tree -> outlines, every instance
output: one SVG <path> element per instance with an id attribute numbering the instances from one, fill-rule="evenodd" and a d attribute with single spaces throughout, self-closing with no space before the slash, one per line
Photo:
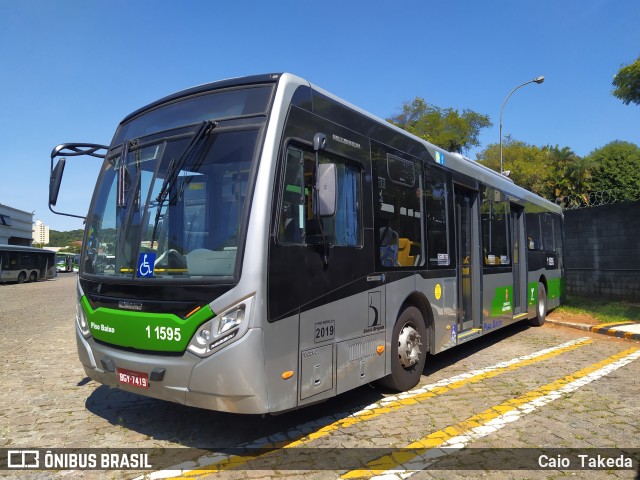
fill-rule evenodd
<path id="1" fill-rule="evenodd" d="M 557 145 L 545 147 L 548 157 L 547 163 L 550 167 L 549 176 L 547 181 L 549 189 L 544 196 L 550 200 L 554 201 L 559 198 L 580 198 L 582 202 L 587 203 L 589 194 L 592 189 L 591 182 L 592 176 L 592 172 L 595 166 L 594 162 L 589 157 L 579 157 L 568 147 L 561 148 Z"/>
<path id="2" fill-rule="evenodd" d="M 627 105 L 632 102 L 640 106 L 640 56 L 634 62 L 629 65 L 622 67 L 615 76 L 612 83 L 616 88 L 612 91 L 612 95 L 623 101 Z"/>
<path id="3" fill-rule="evenodd" d="M 547 184 L 550 167 L 548 154 L 544 149 L 514 139 L 510 136 L 506 136 L 503 142 L 503 170 L 510 170 L 510 177 L 516 184 L 541 196 L 548 196 L 548 188 Z M 499 144 L 491 144 L 481 152 L 477 154 L 477 161 L 482 164 L 496 171 L 500 171 L 500 155 Z"/>
<path id="4" fill-rule="evenodd" d="M 54 230 L 50 230 L 50 240 L 49 245 L 51 246 L 64 247 L 70 245 L 76 241 L 82 241 L 83 237 L 83 230 L 79 229 L 78 230 L 66 231 L 62 232 Z"/>
<path id="5" fill-rule="evenodd" d="M 461 113 L 451 108 L 441 108 L 434 105 L 429 105 L 422 97 L 416 97 L 413 101 L 403 103 L 402 112 L 386 120 L 391 123 L 448 151 L 460 153 L 466 152 L 469 148 L 480 145 L 478 138 L 481 129 L 493 126 L 488 116 L 466 109 Z"/>
<path id="6" fill-rule="evenodd" d="M 517 184 L 553 202 L 563 198 L 580 199 L 587 204 L 589 195 L 592 190 L 592 173 L 595 167 L 593 159 L 576 155 L 569 147 L 551 146 L 537 147 L 507 136 L 503 146 L 503 162 L 505 170 L 510 170 L 510 177 Z M 477 156 L 478 162 L 498 172 L 500 167 L 498 144 L 491 144 Z"/>
<path id="7" fill-rule="evenodd" d="M 595 192 L 605 192 L 611 195 L 618 201 L 630 201 L 640 198 L 640 147 L 632 143 L 619 141 L 614 141 L 594 151 L 588 155 L 588 160 L 595 165 L 593 172 L 592 187 Z"/>

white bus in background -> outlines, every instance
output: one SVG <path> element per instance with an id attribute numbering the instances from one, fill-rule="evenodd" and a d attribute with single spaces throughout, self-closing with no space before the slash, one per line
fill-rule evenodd
<path id="1" fill-rule="evenodd" d="M 0 245 L 0 283 L 13 282 L 22 283 L 54 278 L 57 274 L 56 269 L 55 252 L 50 251 L 37 248 L 8 245 Z"/>
<path id="2" fill-rule="evenodd" d="M 56 252 L 56 266 L 58 272 L 69 272 L 73 271 L 73 259 L 76 254 L 72 253 L 62 252 Z"/>
<path id="3" fill-rule="evenodd" d="M 79 273 L 76 330 L 79 359 L 89 377 L 112 387 L 197 407 L 240 413 L 280 412 L 316 403 L 375 380 L 395 390 L 408 390 L 419 382 L 428 354 L 436 354 L 521 320 L 541 326 L 548 309 L 560 304 L 562 288 L 562 213 L 559 207 L 519 187 L 505 177 L 463 157 L 445 151 L 350 104 L 293 74 L 273 74 L 219 81 L 165 97 L 129 115 L 120 124 L 110 145 L 61 144 L 52 151 L 50 205 L 55 207 L 66 158 L 85 154 L 105 158 L 88 212 Z"/>

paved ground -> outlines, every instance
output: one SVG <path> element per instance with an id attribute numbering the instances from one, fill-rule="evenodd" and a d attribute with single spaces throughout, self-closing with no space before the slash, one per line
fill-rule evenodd
<path id="1" fill-rule="evenodd" d="M 329 478 L 457 478 L 481 474 L 490 478 L 636 478 L 637 459 L 632 470 L 571 470 L 555 467 L 569 454 L 620 456 L 620 449 L 640 449 L 640 342 L 551 324 L 536 329 L 518 325 L 501 330 L 456 349 L 430 358 L 420 385 L 409 393 L 397 396 L 366 386 L 321 404 L 279 416 L 239 416 L 201 410 L 142 397 L 101 386 L 86 378 L 76 356 L 74 332 L 75 274 L 63 274 L 55 280 L 23 285 L 0 285 L 0 448 L 160 448 L 183 463 L 177 471 L 26 471 L 16 472 L 0 471 L 0 477 L 25 479 L 66 478 L 189 478 L 204 477 L 231 479 L 274 478 L 303 478 L 309 480 Z M 544 448 L 547 452 L 547 469 L 534 469 Z M 233 447 L 249 447 L 249 451 L 221 451 Z M 274 453 L 264 454 L 264 448 L 275 448 Z M 473 468 L 477 470 L 453 470 L 449 468 Z M 570 460 L 574 467 L 578 459 L 575 455 Z M 532 469 L 515 470 L 532 464 Z M 465 448 L 462 452 L 445 448 Z"/>

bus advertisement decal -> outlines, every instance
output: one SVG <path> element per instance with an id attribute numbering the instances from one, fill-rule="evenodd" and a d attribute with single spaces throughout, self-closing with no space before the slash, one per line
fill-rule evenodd
<path id="1" fill-rule="evenodd" d="M 491 312 L 492 316 L 501 316 L 508 313 L 512 312 L 512 305 L 511 300 L 513 287 L 509 286 L 505 287 L 500 287 L 495 289 L 494 297 L 492 300 L 491 308 Z"/>

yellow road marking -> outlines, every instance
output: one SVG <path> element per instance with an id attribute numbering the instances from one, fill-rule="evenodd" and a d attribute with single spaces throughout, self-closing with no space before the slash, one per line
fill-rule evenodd
<path id="1" fill-rule="evenodd" d="M 589 339 L 584 339 L 579 342 L 534 358 L 531 358 L 481 373 L 474 376 L 462 379 L 447 385 L 439 386 L 411 397 L 390 402 L 382 407 L 378 407 L 363 411 L 361 415 L 348 417 L 326 426 L 296 441 L 289 443 L 281 448 L 292 448 L 300 446 L 318 438 L 325 436 L 334 431 L 354 425 L 358 423 L 372 419 L 399 409 L 409 405 L 413 405 L 462 387 L 471 384 L 495 377 L 506 372 L 527 366 L 546 360 L 593 342 Z"/>
<path id="2" fill-rule="evenodd" d="M 419 456 L 423 456 L 428 450 L 440 447 L 455 438 L 463 436 L 469 437 L 469 432 L 474 429 L 480 428 L 495 419 L 526 404 L 529 404 L 556 391 L 569 384 L 580 380 L 597 371 L 626 357 L 631 357 L 628 363 L 640 357 L 637 353 L 640 349 L 636 348 L 630 348 L 572 374 L 490 408 L 457 424 L 431 434 L 393 453 L 368 462 L 365 469 L 349 471 L 340 478 L 347 479 L 369 477 L 393 470 L 401 470 L 400 466 Z M 559 394 L 554 399 L 563 396 Z"/>
<path id="3" fill-rule="evenodd" d="M 263 451 L 270 448 L 274 450 L 300 447 L 334 432 L 381 416 L 411 405 L 415 405 L 419 403 L 462 387 L 466 385 L 476 383 L 510 371 L 544 361 L 559 355 L 592 343 L 591 339 L 584 337 L 579 339 L 554 347 L 509 361 L 500 363 L 486 368 L 453 377 L 450 382 L 446 380 L 401 394 L 394 400 L 383 400 L 351 415 L 331 423 L 313 432 L 293 441 L 266 442 L 261 445 L 252 444 L 240 446 L 249 448 L 254 447 L 262 449 L 261 455 L 269 455 Z M 223 471 L 237 468 L 251 461 L 261 454 L 229 455 L 222 453 L 213 455 L 214 460 L 206 464 L 206 468 L 197 468 L 192 470 L 180 469 L 173 469 L 171 480 L 183 480 L 205 475 L 209 475 L 217 471 Z M 161 472 L 145 476 L 151 479 L 167 478 L 168 471 Z"/>

